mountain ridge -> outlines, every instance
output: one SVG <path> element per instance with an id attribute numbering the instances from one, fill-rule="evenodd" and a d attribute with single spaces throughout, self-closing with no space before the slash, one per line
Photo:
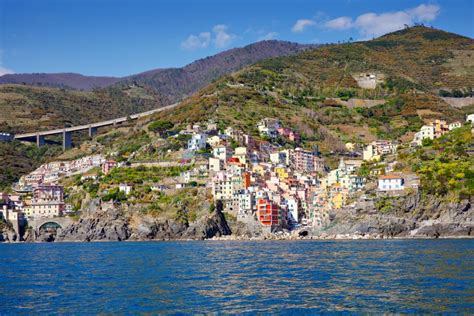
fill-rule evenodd
<path id="1" fill-rule="evenodd" d="M 17 84 L 48 87 L 90 91 L 95 88 L 104 88 L 111 85 L 121 79 L 117 77 L 99 76 L 89 76 L 76 73 L 67 72 L 63 73 L 30 73 L 6 74 L 0 77 L 0 85 L 5 84 Z"/>
<path id="2" fill-rule="evenodd" d="M 7 74 L 0 77 L 0 84 L 20 84 L 47 87 L 89 91 L 96 89 L 101 89 L 113 86 L 114 84 L 125 85 L 137 82 L 147 85 L 157 92 L 162 93 L 158 88 L 165 85 L 166 89 L 165 93 L 174 100 L 183 96 L 174 95 L 172 85 L 166 85 L 166 81 L 183 82 L 191 86 L 183 89 L 186 94 L 194 92 L 226 72 L 235 70 L 268 57 L 275 57 L 294 53 L 306 48 L 316 46 L 283 41 L 271 40 L 257 42 L 241 47 L 233 48 L 192 62 L 182 67 L 152 69 L 142 72 L 122 77 L 104 76 L 89 76 L 77 73 L 66 72 L 62 73 L 31 73 Z M 197 78 L 204 81 L 193 83 Z"/>

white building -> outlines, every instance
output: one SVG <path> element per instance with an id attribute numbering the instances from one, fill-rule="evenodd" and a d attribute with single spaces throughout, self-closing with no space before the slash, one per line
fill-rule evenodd
<path id="1" fill-rule="evenodd" d="M 435 137 L 435 127 L 431 125 L 425 125 L 421 127 L 420 131 L 415 134 L 413 141 L 413 143 L 420 146 L 422 143 L 423 139 L 429 139 L 433 140 Z"/>
<path id="2" fill-rule="evenodd" d="M 474 125 L 474 114 L 469 114 L 468 116 L 467 114 L 466 121 L 467 122 L 471 122 L 471 125 Z"/>
<path id="3" fill-rule="evenodd" d="M 182 172 L 180 176 L 181 176 L 182 182 L 186 184 L 190 182 L 191 178 L 191 172 L 189 171 L 184 171 L 186 172 Z"/>
<path id="4" fill-rule="evenodd" d="M 119 184 L 119 191 L 121 191 L 125 193 L 125 195 L 126 195 L 130 194 L 133 188 L 133 186 L 129 184 L 124 183 L 120 183 L 122 184 Z"/>
<path id="5" fill-rule="evenodd" d="M 225 146 L 220 146 L 213 149 L 213 155 L 214 157 L 224 161 L 228 161 L 227 160 L 231 155 L 231 150 Z"/>
<path id="6" fill-rule="evenodd" d="M 288 165 L 288 156 L 289 156 L 287 151 L 280 151 L 278 152 L 270 153 L 270 160 L 273 164 L 278 165 Z"/>
<path id="7" fill-rule="evenodd" d="M 214 121 L 209 121 L 207 124 L 207 131 L 213 131 L 217 130 L 218 126 L 217 128 L 217 123 L 213 122 Z"/>
<path id="8" fill-rule="evenodd" d="M 279 122 L 277 119 L 271 118 L 266 118 L 262 120 L 257 124 L 257 127 L 261 135 L 264 135 L 272 138 L 277 136 L 278 135 L 278 131 L 277 131 L 280 126 Z"/>
<path id="9" fill-rule="evenodd" d="M 234 138 L 234 132 L 235 132 L 233 128 L 234 127 L 228 126 L 224 131 L 224 135 L 228 136 L 230 138 Z"/>
<path id="10" fill-rule="evenodd" d="M 256 206 L 255 201 L 255 197 L 254 193 L 248 190 L 240 190 L 238 194 L 237 193 L 238 198 L 239 212 L 242 213 L 251 213 L 252 211 L 255 207 Z"/>
<path id="11" fill-rule="evenodd" d="M 213 171 L 216 172 L 220 171 L 224 169 L 224 161 L 218 158 L 210 157 L 209 160 L 209 171 Z"/>
<path id="12" fill-rule="evenodd" d="M 192 135 L 191 139 L 189 139 L 188 144 L 188 149 L 192 151 L 195 151 L 200 150 L 206 148 L 206 145 L 207 135 L 203 133 L 197 133 Z"/>
<path id="13" fill-rule="evenodd" d="M 395 175 L 383 175 L 378 178 L 378 190 L 381 191 L 387 192 L 388 191 L 395 191 L 404 190 L 404 181 L 403 177 Z"/>
<path id="14" fill-rule="evenodd" d="M 454 129 L 459 128 L 462 126 L 461 122 L 457 121 L 456 122 L 450 123 L 448 126 L 448 128 L 450 131 Z"/>
<path id="15" fill-rule="evenodd" d="M 298 201 L 296 198 L 292 197 L 287 199 L 286 198 L 286 203 L 288 210 L 288 215 L 290 219 L 297 223 L 299 222 L 299 212 Z"/>

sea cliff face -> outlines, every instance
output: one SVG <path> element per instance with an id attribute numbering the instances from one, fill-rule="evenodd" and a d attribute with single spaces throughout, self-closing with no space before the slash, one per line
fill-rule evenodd
<path id="1" fill-rule="evenodd" d="M 423 198 L 420 194 L 415 193 L 404 197 L 390 200 L 390 204 L 386 211 L 379 211 L 373 202 L 356 203 L 355 207 L 335 211 L 330 214 L 331 221 L 324 227 L 315 228 L 310 231 L 312 235 L 325 237 L 341 235 L 380 238 L 427 238 L 450 237 L 470 237 L 474 235 L 473 209 L 470 200 L 465 200 L 455 203 L 446 202 L 432 196 Z"/>
<path id="2" fill-rule="evenodd" d="M 45 234 L 39 236 L 35 241 L 78 242 L 103 241 L 185 240 L 222 239 L 343 239 L 412 238 L 474 237 L 473 207 L 469 200 L 452 203 L 442 201 L 434 197 L 422 198 L 419 193 L 391 200 L 389 211 L 379 211 L 374 202 L 358 202 L 354 207 L 331 211 L 327 220 L 321 227 L 302 228 L 292 231 L 282 229 L 271 232 L 262 228 L 258 223 L 245 223 L 233 220 L 227 221 L 222 211 L 218 209 L 189 223 L 174 219 L 162 219 L 139 213 L 124 206 L 102 203 L 98 200 L 93 200 L 78 221 L 60 230 L 56 236 Z"/>
<path id="3" fill-rule="evenodd" d="M 140 216 L 134 216 L 133 212 L 123 207 L 102 206 L 95 201 L 93 201 L 85 216 L 78 221 L 66 227 L 58 233 L 55 241 L 71 242 L 76 241 L 82 242 L 95 241 L 123 241 L 127 240 L 131 241 L 154 240 L 198 239 L 207 239 L 231 234 L 231 231 L 222 212 L 217 210 L 210 214 L 203 217 L 192 223 L 188 223 L 177 220 L 154 218 L 146 215 Z"/>

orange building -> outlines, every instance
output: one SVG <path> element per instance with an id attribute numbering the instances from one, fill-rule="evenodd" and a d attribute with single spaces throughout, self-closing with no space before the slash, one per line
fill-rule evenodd
<path id="1" fill-rule="evenodd" d="M 244 172 L 242 176 L 243 178 L 243 186 L 246 190 L 251 184 L 251 176 L 249 172 Z"/>
<path id="2" fill-rule="evenodd" d="M 267 199 L 258 199 L 257 206 L 257 216 L 261 224 L 265 226 L 277 226 L 281 224 L 279 216 L 280 214 L 278 205 Z"/>
<path id="3" fill-rule="evenodd" d="M 449 126 L 446 121 L 442 120 L 436 119 L 432 124 L 434 128 L 435 132 L 435 138 L 439 138 L 440 137 L 449 131 Z"/>

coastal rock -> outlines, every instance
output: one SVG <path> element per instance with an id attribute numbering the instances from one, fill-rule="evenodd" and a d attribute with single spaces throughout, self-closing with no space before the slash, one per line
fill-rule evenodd
<path id="1" fill-rule="evenodd" d="M 140 222 L 136 228 L 132 230 L 129 240 L 135 241 L 152 240 L 170 240 L 181 239 L 184 232 L 188 227 L 188 226 L 182 223 L 171 220 L 157 220 L 150 218 L 144 218 L 142 222 Z"/>
<path id="2" fill-rule="evenodd" d="M 39 242 L 52 242 L 56 239 L 55 238 L 54 234 L 48 233 L 41 233 L 43 234 L 39 234 L 36 238 L 36 241 Z"/>
<path id="3" fill-rule="evenodd" d="M 219 237 L 227 235 L 231 235 L 232 232 L 228 225 L 223 213 L 217 209 L 210 217 L 207 216 L 191 224 L 184 234 L 183 233 L 183 238 L 200 239 L 208 239 L 212 238 L 216 236 Z"/>
<path id="4" fill-rule="evenodd" d="M 420 193 L 414 193 L 409 195 L 396 198 L 391 201 L 392 205 L 390 212 L 383 213 L 373 209 L 373 204 L 365 201 L 355 204 L 355 207 L 336 210 L 330 214 L 330 220 L 324 226 L 310 229 L 310 235 L 317 238 L 343 238 L 348 236 L 365 238 L 369 236 L 370 238 L 417 237 L 433 238 L 442 237 L 469 237 L 474 235 L 473 209 L 469 200 L 463 200 L 456 203 L 443 201 L 436 197 L 426 197 L 422 199 Z"/>
<path id="5" fill-rule="evenodd" d="M 421 227 L 415 232 L 414 236 L 421 237 L 429 237 L 433 238 L 444 237 L 463 237 L 472 236 L 474 229 L 474 225 L 470 226 L 462 225 L 458 223 L 434 223 L 434 224 Z"/>
<path id="6" fill-rule="evenodd" d="M 84 218 L 75 223 L 72 224 L 63 229 L 57 236 L 55 241 L 120 241 L 128 239 L 131 233 L 128 227 L 128 223 L 118 210 L 113 209 L 109 209 L 106 211 L 101 211 L 89 217 Z"/>

